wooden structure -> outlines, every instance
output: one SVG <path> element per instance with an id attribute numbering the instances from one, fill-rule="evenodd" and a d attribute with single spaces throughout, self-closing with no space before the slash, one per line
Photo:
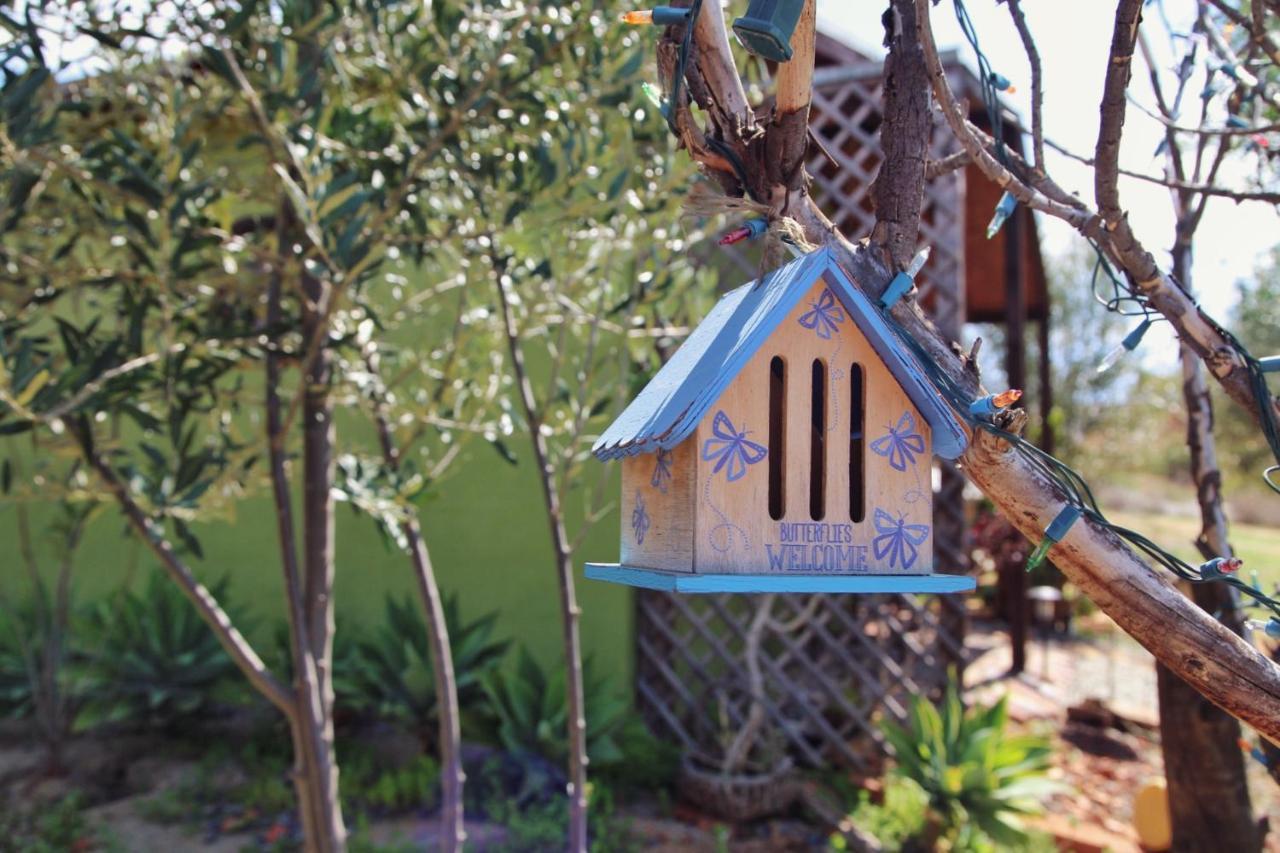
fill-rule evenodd
<path id="1" fill-rule="evenodd" d="M 952 460 L 964 450 L 966 438 L 953 414 L 899 339 L 826 248 L 821 248 L 725 295 L 667 363 L 592 448 L 599 459 L 623 459 L 621 564 L 588 564 L 586 576 L 648 588 L 692 592 L 950 592 L 973 588 L 968 576 L 933 573 L 931 460 L 934 453 Z"/>
<path id="2" fill-rule="evenodd" d="M 800 764 L 874 767 L 883 753 L 875 720 L 881 714 L 902 718 L 908 695 L 937 695 L 949 667 L 964 667 L 964 596 L 862 595 L 692 596 L 644 590 L 636 598 L 636 704 L 652 728 L 697 755 L 717 751 L 728 727 L 738 727 L 763 708 L 770 737 Z M 1003 323 L 1006 327 L 1006 369 L 1010 386 L 1026 388 L 1025 332 L 1028 321 L 1039 322 L 1040 379 L 1032 396 L 1040 402 L 1041 443 L 1051 450 L 1046 424 L 1052 400 L 1047 380 L 1048 296 L 1034 218 L 1020 206 L 994 240 L 985 240 L 985 228 L 1001 192 L 970 165 L 927 182 L 921 242 L 933 249 L 928 263 L 916 278 L 919 296 L 935 324 L 949 338 L 959 341 L 965 322 Z M 819 32 L 810 125 L 815 141 L 807 165 L 819 204 L 847 236 L 868 235 L 874 222 L 871 187 L 881 160 L 878 135 L 883 86 L 881 64 Z M 968 566 L 963 476 L 946 460 L 936 460 L 932 474 L 934 571 L 964 572 Z M 952 87 L 972 105 L 970 120 L 988 129 L 978 79 L 952 55 L 944 57 Z M 1025 641 L 1025 577 L 1011 578 L 1004 592 L 1014 634 L 1015 666 Z M 955 150 L 939 116 L 932 157 L 939 160 Z M 1006 142 L 1019 145 L 1020 131 L 1013 116 L 1005 116 Z M 730 254 L 748 276 L 756 273 L 754 264 Z"/>

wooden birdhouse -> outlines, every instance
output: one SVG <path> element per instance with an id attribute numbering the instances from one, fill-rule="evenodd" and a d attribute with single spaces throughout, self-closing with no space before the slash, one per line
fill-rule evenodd
<path id="1" fill-rule="evenodd" d="M 932 455 L 954 460 L 964 449 L 966 438 L 952 413 L 906 348 L 826 249 L 817 250 L 725 295 L 667 363 L 592 448 L 600 460 L 622 459 L 622 527 L 620 564 L 587 564 L 587 577 L 641 587 L 689 592 L 956 592 L 974 588 L 971 577 L 934 573 L 932 541 Z"/>

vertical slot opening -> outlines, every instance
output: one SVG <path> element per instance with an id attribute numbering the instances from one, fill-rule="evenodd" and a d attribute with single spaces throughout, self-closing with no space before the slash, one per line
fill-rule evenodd
<path id="1" fill-rule="evenodd" d="M 768 468 L 768 505 L 770 517 L 775 520 L 783 519 L 785 512 L 785 497 L 784 493 L 785 475 L 784 467 L 785 451 L 784 447 L 785 435 L 785 362 L 781 357 L 775 355 L 770 362 L 769 387 Z"/>
<path id="2" fill-rule="evenodd" d="M 850 519 L 855 522 L 862 522 L 865 517 L 865 462 L 864 458 L 865 404 L 865 391 L 864 372 L 862 366 L 855 363 L 850 367 L 850 419 L 851 425 L 849 463 L 849 507 Z"/>
<path id="3" fill-rule="evenodd" d="M 826 402 L 826 366 L 822 360 L 816 359 L 812 362 L 811 385 L 811 436 L 809 481 L 810 485 L 809 505 L 811 519 L 815 521 L 823 519 L 825 515 L 825 470 Z"/>

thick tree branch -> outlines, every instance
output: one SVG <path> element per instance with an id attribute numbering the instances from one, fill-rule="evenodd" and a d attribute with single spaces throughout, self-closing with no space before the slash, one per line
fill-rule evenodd
<path id="1" fill-rule="evenodd" d="M 1115 533 L 1085 517 L 1054 549 L 1055 562 L 1088 596 L 1159 659 L 1216 704 L 1272 737 L 1280 738 L 1280 669 L 1181 595 L 1165 576 L 1148 567 Z M 1107 232 L 1085 204 L 1056 201 L 1005 171 L 970 131 L 946 83 L 929 27 L 929 0 L 916 0 L 916 16 L 934 91 L 955 134 L 984 172 L 1026 202 L 1033 200 L 1105 244 L 1156 307 L 1168 314 L 1182 335 L 1228 387 L 1244 373 L 1231 355 L 1224 355 L 1225 342 L 1216 329 L 1179 290 L 1158 273 L 1151 259 L 1124 226 Z M 1028 461 L 985 432 L 978 433 L 962 459 L 963 469 L 993 500 L 1020 531 L 1038 541 L 1067 498 Z M 810 199 L 807 211 L 791 209 L 811 242 L 832 244 L 856 281 L 875 298 L 887 285 L 893 273 L 879 257 L 879 246 L 854 247 L 838 235 Z M 911 298 L 896 303 L 892 315 L 950 381 L 976 396 L 980 391 L 974 368 L 935 330 Z M 1242 383 L 1237 398 L 1248 406 L 1252 399 Z M 699 57 L 703 61 L 726 62 L 727 50 L 723 57 Z M 699 51 L 715 50 L 715 46 L 699 40 Z M 1136 0 L 1123 0 L 1129 8 Z"/>
<path id="2" fill-rule="evenodd" d="M 267 282 L 265 326 L 271 336 L 265 359 L 265 407 L 268 456 L 285 588 L 286 612 L 294 670 L 295 694 L 299 712 L 297 724 L 291 726 L 297 764 L 294 771 L 301 816 L 308 838 L 317 839 L 316 844 L 327 843 L 330 822 L 326 817 L 335 801 L 324 799 L 335 792 L 323 790 L 329 775 L 321 766 L 333 757 L 325 750 L 323 738 L 324 716 L 320 683 L 311 647 L 299 563 L 293 508 L 293 499 L 286 468 L 285 438 L 279 389 L 282 373 L 278 334 L 282 324 L 283 279 L 291 231 L 296 225 L 286 201 L 281 200 L 280 215 L 274 218 L 277 254 Z"/>
<path id="3" fill-rule="evenodd" d="M 924 182 L 932 122 L 930 83 L 921 48 L 913 0 L 893 0 L 883 22 L 886 29 L 885 42 L 889 48 L 885 64 L 884 117 L 881 127 L 881 145 L 885 156 L 873 186 L 877 222 L 871 236 L 874 242 L 885 247 L 896 269 L 905 269 L 915 253 L 924 198 Z"/>
<path id="4" fill-rule="evenodd" d="M 806 0 L 791 42 L 792 59 L 778 67 L 775 111 L 766 138 L 766 168 L 770 185 L 768 198 L 775 209 L 785 209 L 792 193 L 805 189 L 806 180 L 804 169 L 809 140 L 809 113 L 815 57 L 815 0 Z"/>

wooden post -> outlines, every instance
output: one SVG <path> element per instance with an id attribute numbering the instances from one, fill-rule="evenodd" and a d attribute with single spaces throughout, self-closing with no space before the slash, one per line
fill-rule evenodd
<path id="1" fill-rule="evenodd" d="M 1012 388 L 1024 388 L 1026 379 L 1025 325 L 1026 315 L 1025 282 L 1022 245 L 1024 218 L 1030 214 L 1020 205 L 1004 224 L 1006 302 L 1005 311 L 1006 333 L 1006 357 L 1005 362 L 1008 384 Z M 1026 572 L 1019 566 L 1000 577 L 1006 616 L 1009 623 L 1012 652 L 1011 673 L 1016 674 L 1022 672 L 1026 664 L 1026 643 L 1029 624 L 1028 583 Z"/>
<path id="2" fill-rule="evenodd" d="M 1055 435 L 1050 421 L 1052 416 L 1053 398 L 1050 345 L 1050 303 L 1046 295 L 1045 313 L 1038 323 L 1038 350 L 1039 356 L 1037 389 L 1039 396 L 1040 424 L 1040 448 L 1052 456 L 1055 451 Z"/>

